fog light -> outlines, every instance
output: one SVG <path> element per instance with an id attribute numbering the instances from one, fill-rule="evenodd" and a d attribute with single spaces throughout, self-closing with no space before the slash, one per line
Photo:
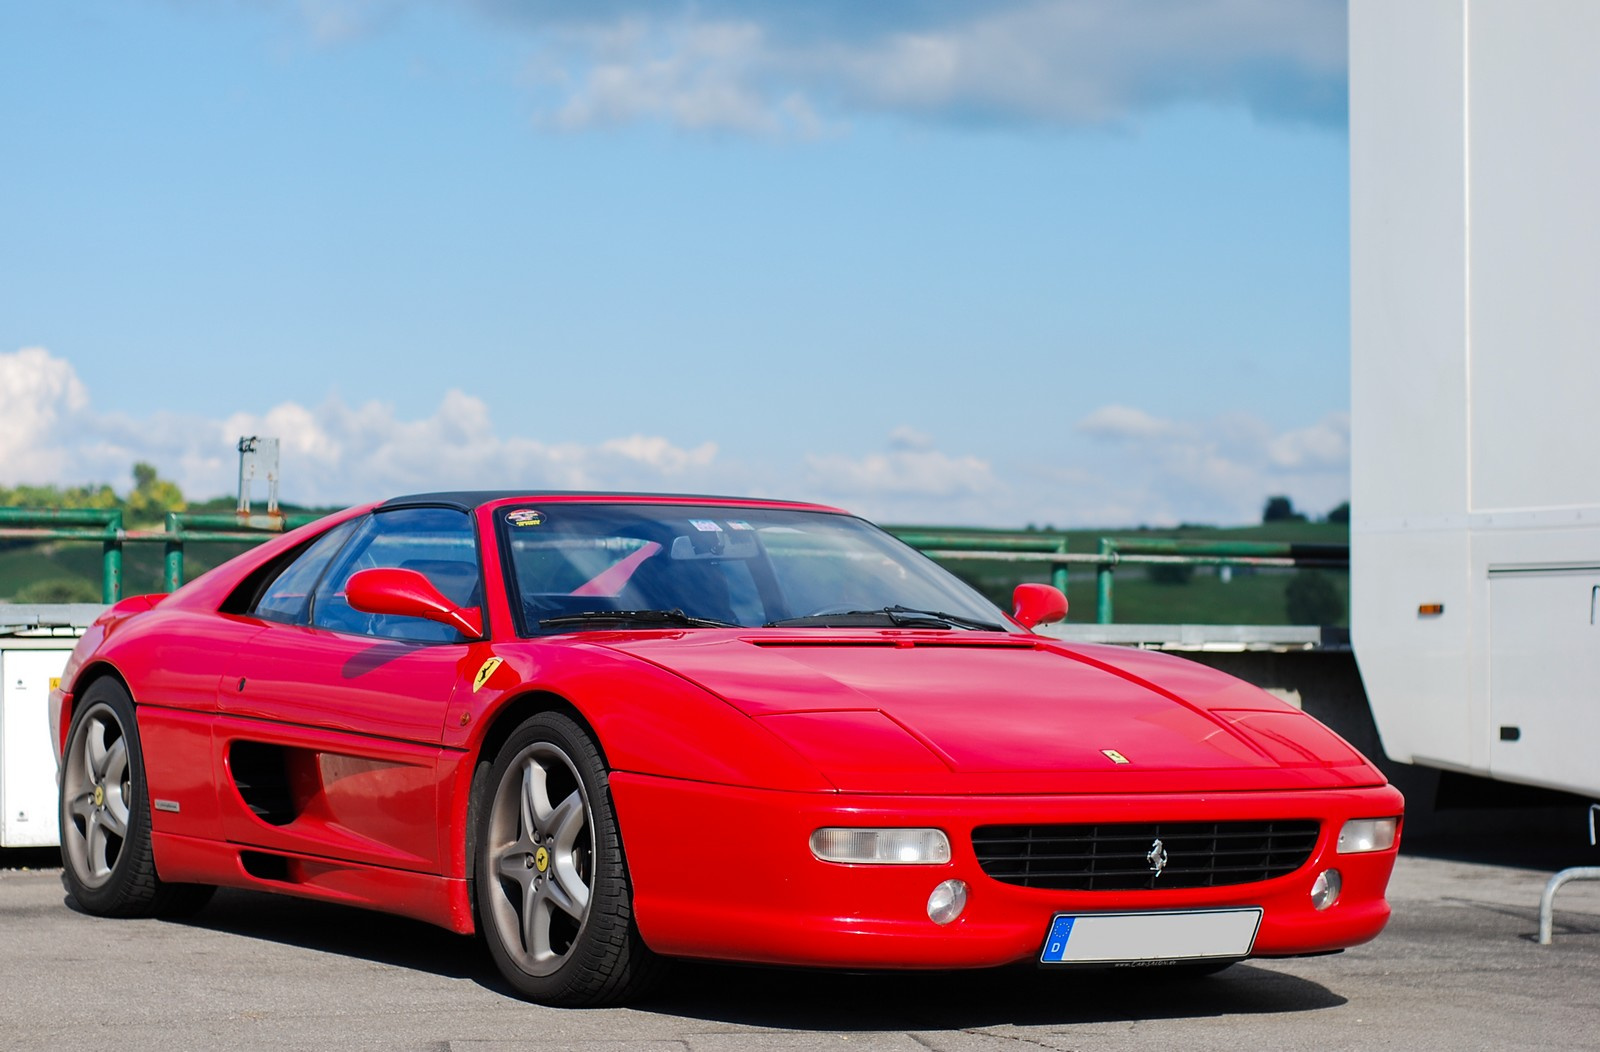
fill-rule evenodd
<path id="1" fill-rule="evenodd" d="M 1337 901 L 1342 887 L 1342 880 L 1340 872 L 1334 868 L 1323 872 L 1314 881 L 1311 891 L 1311 897 L 1314 907 L 1320 911 L 1328 909 Z"/>
<path id="2" fill-rule="evenodd" d="M 928 900 L 927 911 L 931 920 L 940 925 L 946 925 L 958 918 L 963 911 L 967 902 L 968 887 L 962 880 L 953 879 L 944 881 L 935 887 Z"/>
<path id="3" fill-rule="evenodd" d="M 1387 850 L 1394 846 L 1399 819 L 1393 818 L 1378 819 L 1356 819 L 1347 821 L 1341 829 L 1337 844 L 1337 853 L 1344 854 L 1371 852 Z"/>
<path id="4" fill-rule="evenodd" d="M 818 860 L 851 864 L 889 864 L 932 865 L 948 863 L 951 857 L 950 843 L 945 833 L 938 829 L 893 829 L 823 828 L 815 831 L 810 838 L 811 851 Z"/>

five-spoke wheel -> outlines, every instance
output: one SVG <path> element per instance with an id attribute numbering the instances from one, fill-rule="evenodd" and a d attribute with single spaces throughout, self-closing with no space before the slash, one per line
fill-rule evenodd
<path id="1" fill-rule="evenodd" d="M 100 679 L 91 685 L 78 702 L 63 756 L 60 802 L 60 832 L 66 884 L 74 899 L 87 911 L 101 915 L 134 916 L 185 913 L 202 906 L 213 889 L 204 886 L 164 884 L 156 874 L 151 839 L 149 805 L 144 784 L 143 764 L 133 703 L 124 688 L 113 679 Z"/>
<path id="2" fill-rule="evenodd" d="M 63 806 L 69 819 L 63 844 L 74 871 L 87 887 L 100 888 L 110 879 L 127 838 L 132 785 L 128 759 L 128 742 L 119 719 L 103 702 L 85 713 L 73 746 L 65 758 L 63 778 Z"/>
<path id="3" fill-rule="evenodd" d="M 503 893 L 489 897 L 496 927 L 517 936 L 509 950 L 520 968 L 532 975 L 550 975 L 565 962 L 588 916 L 593 875 L 594 833 L 581 782 L 570 756 L 549 742 L 535 742 L 519 752 L 496 794 L 491 821 L 494 867 Z"/>
<path id="4" fill-rule="evenodd" d="M 612 1002 L 637 991 L 654 963 L 632 924 L 631 897 L 603 759 L 594 743 L 574 721 L 556 712 L 530 717 L 507 741 L 481 784 L 475 867 L 479 918 L 492 953 L 506 979 L 524 995 L 550 1004 L 588 1005 Z"/>

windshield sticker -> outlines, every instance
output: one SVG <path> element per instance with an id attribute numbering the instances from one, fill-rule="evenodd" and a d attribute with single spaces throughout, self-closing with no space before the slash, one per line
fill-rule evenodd
<path id="1" fill-rule="evenodd" d="M 713 520 L 695 519 L 690 521 L 696 530 L 703 532 L 722 532 L 721 526 Z"/>
<path id="2" fill-rule="evenodd" d="M 746 521 L 742 520 L 729 520 L 727 524 L 730 530 L 754 531 L 754 527 Z"/>
<path id="3" fill-rule="evenodd" d="M 545 517 L 541 511 L 530 509 L 518 509 L 506 513 L 506 522 L 511 526 L 519 528 L 541 526 L 545 521 Z"/>

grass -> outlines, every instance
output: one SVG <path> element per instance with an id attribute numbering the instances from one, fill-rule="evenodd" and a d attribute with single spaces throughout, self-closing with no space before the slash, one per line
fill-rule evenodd
<path id="1" fill-rule="evenodd" d="M 1286 591 L 1298 571 L 1288 569 L 1233 567 L 1232 579 L 1224 582 L 1213 567 L 1198 567 L 1187 584 L 1169 584 L 1151 581 L 1144 566 L 1125 564 L 1115 571 L 1113 581 L 1113 617 L 1119 623 L 1168 624 L 1289 624 Z M 1348 544 L 1348 525 L 1340 523 L 1284 522 L 1235 528 L 1192 526 L 1169 529 L 1075 530 L 1038 535 L 1066 538 L 1068 552 L 1095 553 L 1101 537 L 1206 541 L 1260 541 L 1311 544 Z M 1011 591 L 1019 581 L 1050 581 L 1046 565 L 964 558 L 945 562 L 947 567 L 1005 609 L 1010 609 Z M 1096 581 L 1093 569 L 1073 569 L 1068 576 L 1069 621 L 1092 622 L 1096 619 Z M 1328 623 L 1343 626 L 1348 624 L 1348 573 L 1327 569 L 1343 613 Z M 896 527 L 966 536 L 1016 536 L 1019 531 L 1002 531 Z"/>
<path id="2" fill-rule="evenodd" d="M 29 585 L 43 581 L 67 578 L 88 582 L 98 597 L 102 578 L 102 547 L 96 542 L 61 542 L 29 543 L 0 541 L 0 600 L 10 599 Z M 165 591 L 163 546 L 158 544 L 127 544 L 123 550 L 123 595 L 131 595 Z M 248 545 L 196 544 L 185 547 L 185 579 L 190 579 L 247 549 Z"/>
<path id="3" fill-rule="evenodd" d="M 1115 572 L 1113 580 L 1113 617 L 1117 623 L 1162 624 L 1289 624 L 1285 591 L 1297 570 L 1265 569 L 1251 573 L 1235 568 L 1231 581 L 1223 582 L 1211 567 L 1199 567 L 1188 583 L 1174 585 L 1149 581 L 1141 567 L 1125 566 Z M 1042 569 L 1019 574 L 1016 565 L 963 560 L 946 566 L 1009 611 L 1011 591 L 1022 580 L 1049 582 L 1049 574 Z M 1096 583 L 1093 571 L 1074 571 L 1068 575 L 1069 622 L 1093 622 L 1096 618 Z M 1327 570 L 1340 597 L 1343 614 L 1329 622 L 1339 626 L 1348 625 L 1348 574 Z"/>

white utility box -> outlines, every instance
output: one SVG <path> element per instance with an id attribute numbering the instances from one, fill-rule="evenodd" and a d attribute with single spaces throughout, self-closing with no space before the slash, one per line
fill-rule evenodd
<path id="1" fill-rule="evenodd" d="M 0 848 L 52 847 L 59 844 L 56 763 L 48 725 L 48 696 L 85 626 L 101 611 L 100 607 L 75 604 L 59 606 L 25 606 L 0 604 Z"/>

